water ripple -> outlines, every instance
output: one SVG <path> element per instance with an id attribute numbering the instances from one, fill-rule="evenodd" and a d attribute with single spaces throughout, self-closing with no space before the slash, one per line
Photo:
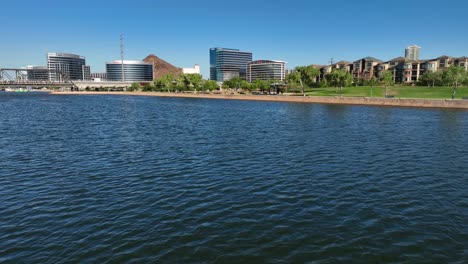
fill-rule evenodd
<path id="1" fill-rule="evenodd" d="M 468 205 L 466 165 L 468 114 L 462 111 L 405 109 L 208 100 L 107 96 L 0 95 L 0 111 L 5 114 L 0 117 L 0 262 L 11 263 L 103 262 L 220 263 L 230 262 L 321 263 L 351 262 L 378 263 L 414 263 L 431 261 L 437 263 L 468 263 Z"/>

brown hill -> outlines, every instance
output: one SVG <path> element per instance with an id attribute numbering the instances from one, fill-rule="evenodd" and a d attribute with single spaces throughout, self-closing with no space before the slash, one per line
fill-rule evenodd
<path id="1" fill-rule="evenodd" d="M 158 79 L 163 76 L 168 74 L 172 74 L 176 76 L 182 73 L 182 69 L 175 66 L 158 57 L 155 55 L 151 54 L 144 59 L 145 62 L 153 63 L 154 67 L 153 79 Z"/>

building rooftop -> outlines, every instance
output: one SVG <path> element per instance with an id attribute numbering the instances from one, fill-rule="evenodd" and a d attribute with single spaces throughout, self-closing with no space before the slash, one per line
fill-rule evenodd
<path id="1" fill-rule="evenodd" d="M 407 59 L 403 57 L 397 57 L 395 58 L 390 60 L 389 62 L 395 62 L 404 61 Z"/>
<path id="2" fill-rule="evenodd" d="M 266 63 L 264 64 L 269 63 L 288 63 L 284 61 L 274 60 L 257 60 L 249 62 L 249 64 L 262 64 Z"/>
<path id="3" fill-rule="evenodd" d="M 366 57 L 360 60 L 372 61 L 377 62 L 384 62 L 376 58 L 368 56 L 369 57 Z"/>
<path id="4" fill-rule="evenodd" d="M 347 64 L 345 65 L 351 64 L 352 64 L 352 63 L 348 61 L 342 61 L 344 60 L 337 62 L 332 65 L 342 65 Z"/>
<path id="5" fill-rule="evenodd" d="M 146 61 L 130 60 L 125 60 L 124 59 L 123 64 L 133 64 L 131 65 L 144 64 L 150 65 L 153 63 L 144 62 Z M 122 64 L 122 60 L 115 60 L 111 62 L 107 62 L 107 64 Z"/>
<path id="6" fill-rule="evenodd" d="M 452 57 L 444 55 L 441 56 L 436 59 L 448 59 L 452 58 Z"/>
<path id="7" fill-rule="evenodd" d="M 85 57 L 83 56 L 78 55 L 69 53 L 58 53 L 54 52 L 56 53 L 47 53 L 47 57 L 64 57 L 80 59 L 85 59 Z"/>

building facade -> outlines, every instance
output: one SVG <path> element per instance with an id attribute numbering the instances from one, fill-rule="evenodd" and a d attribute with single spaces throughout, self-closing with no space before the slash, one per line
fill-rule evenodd
<path id="1" fill-rule="evenodd" d="M 107 81 L 107 74 L 105 73 L 91 73 L 91 80 L 96 82 Z"/>
<path id="2" fill-rule="evenodd" d="M 91 69 L 89 65 L 83 65 L 82 68 L 83 75 L 82 80 L 85 81 L 90 81 L 91 79 Z"/>
<path id="3" fill-rule="evenodd" d="M 200 66 L 197 64 L 195 64 L 193 68 L 183 68 L 182 70 L 183 74 L 200 74 Z"/>
<path id="4" fill-rule="evenodd" d="M 253 61 L 247 64 L 247 82 L 253 82 L 256 80 L 273 80 L 284 81 L 286 73 L 286 69 L 285 68 L 286 62 L 282 61 L 264 60 L 259 60 Z"/>
<path id="5" fill-rule="evenodd" d="M 423 75 L 428 72 L 444 71 L 445 70 L 452 66 L 459 66 L 468 71 L 468 57 L 452 57 L 444 55 L 437 58 L 423 60 L 419 59 L 419 52 L 421 47 L 415 45 L 405 48 L 405 57 L 397 57 L 391 60 L 385 62 L 371 57 L 366 57 L 352 63 L 345 61 L 341 61 L 332 65 L 322 66 L 314 66 L 320 69 L 321 75 L 316 79 L 319 81 L 323 79 L 326 75 L 330 73 L 335 69 L 343 69 L 352 74 L 355 80 L 370 80 L 371 77 L 380 78 L 385 71 L 389 71 L 392 73 L 394 82 L 397 83 L 411 84 L 420 80 Z"/>
<path id="6" fill-rule="evenodd" d="M 153 80 L 153 64 L 142 61 L 135 61 L 123 60 L 123 67 L 124 71 L 122 75 L 122 60 L 117 60 L 115 61 L 106 63 L 106 72 L 107 80 L 110 81 L 138 82 L 151 81 Z"/>
<path id="7" fill-rule="evenodd" d="M 245 79 L 247 74 L 247 64 L 252 61 L 252 52 L 241 51 L 237 49 L 215 48 L 210 48 L 210 79 L 219 82 L 223 82 L 231 79 L 235 77 L 239 77 Z"/>
<path id="8" fill-rule="evenodd" d="M 353 61 L 352 71 L 353 77 L 357 79 L 368 80 L 370 80 L 375 74 L 374 68 L 379 64 L 383 62 L 382 61 L 378 59 L 371 57 L 366 57 L 354 62 Z"/>
<path id="9" fill-rule="evenodd" d="M 415 60 L 419 60 L 419 55 L 421 47 L 420 47 L 416 45 L 414 45 L 407 47 L 405 50 L 405 57 L 406 59 Z"/>
<path id="10" fill-rule="evenodd" d="M 47 53 L 47 66 L 49 70 L 49 77 L 50 81 L 60 81 L 68 79 L 71 80 L 83 80 L 84 76 L 83 71 L 83 66 L 86 66 L 86 62 L 85 57 L 73 54 L 63 53 Z"/>
<path id="11" fill-rule="evenodd" d="M 315 66 L 320 70 L 320 74 L 316 79 L 316 81 L 319 81 L 324 79 L 326 75 L 332 72 L 333 70 L 338 69 L 344 70 L 345 72 L 350 73 L 352 72 L 353 67 L 353 63 L 346 61 L 340 61 L 338 62 L 330 65 L 324 66 Z"/>
<path id="12" fill-rule="evenodd" d="M 27 71 L 27 79 L 31 81 L 48 81 L 49 79 L 49 71 L 47 67 L 45 66 L 28 66 L 26 67 Z"/>
<path id="13" fill-rule="evenodd" d="M 445 55 L 434 59 L 422 60 L 414 60 L 402 57 L 398 57 L 387 62 L 379 63 L 375 68 L 376 77 L 380 77 L 383 71 L 388 70 L 392 72 L 394 79 L 395 83 L 406 83 L 408 84 L 416 82 L 420 80 L 421 76 L 428 72 L 432 72 L 441 71 L 445 70 L 452 66 L 458 66 L 462 67 L 466 70 L 468 70 L 468 57 L 458 57 L 460 58 L 445 56 Z"/>

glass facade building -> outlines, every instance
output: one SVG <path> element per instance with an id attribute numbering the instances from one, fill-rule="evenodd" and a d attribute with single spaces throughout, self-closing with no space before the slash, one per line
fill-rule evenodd
<path id="1" fill-rule="evenodd" d="M 124 74 L 122 74 L 122 60 L 117 60 L 115 61 L 106 63 L 106 73 L 108 81 L 123 81 L 128 82 L 153 81 L 153 64 L 142 61 L 130 61 L 124 60 L 123 67 L 124 65 Z"/>
<path id="2" fill-rule="evenodd" d="M 49 79 L 49 71 L 47 67 L 45 66 L 27 66 L 27 79 L 31 81 L 48 81 Z"/>
<path id="3" fill-rule="evenodd" d="M 240 77 L 246 80 L 247 70 L 247 64 L 252 61 L 252 53 L 250 52 L 241 51 L 237 49 L 215 48 L 210 48 L 210 79 L 219 82 L 227 81 L 235 77 Z"/>
<path id="4" fill-rule="evenodd" d="M 253 61 L 248 63 L 247 68 L 247 81 L 252 82 L 256 80 L 273 80 L 284 81 L 286 72 L 286 67 L 285 69 L 286 62 L 282 61 L 262 60 Z"/>
<path id="5" fill-rule="evenodd" d="M 82 80 L 85 81 L 90 81 L 91 79 L 91 71 L 90 66 L 86 65 L 84 65 L 82 70 L 83 74 Z"/>
<path id="6" fill-rule="evenodd" d="M 73 54 L 63 53 L 47 53 L 47 66 L 50 72 L 49 77 L 50 81 L 61 81 L 65 79 L 74 80 L 83 80 L 83 68 L 86 64 L 85 57 Z"/>

